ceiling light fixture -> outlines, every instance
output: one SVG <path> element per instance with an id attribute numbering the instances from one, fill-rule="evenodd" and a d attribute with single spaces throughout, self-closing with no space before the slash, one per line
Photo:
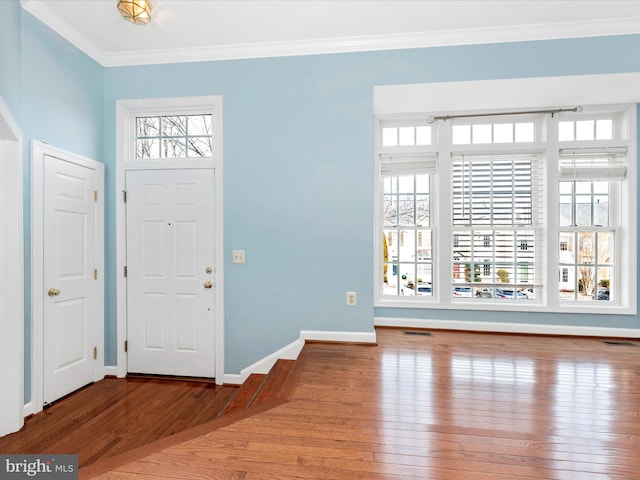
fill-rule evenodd
<path id="1" fill-rule="evenodd" d="M 150 22 L 152 6 L 150 0 L 119 0 L 117 6 L 118 10 L 125 19 L 135 24 L 140 24 L 144 25 Z"/>

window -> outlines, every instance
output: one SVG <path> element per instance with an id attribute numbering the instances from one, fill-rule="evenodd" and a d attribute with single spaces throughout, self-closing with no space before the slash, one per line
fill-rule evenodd
<path id="1" fill-rule="evenodd" d="M 141 159 L 161 158 L 212 157 L 212 114 L 199 114 L 194 115 L 144 116 L 136 117 L 136 158 Z"/>
<path id="2" fill-rule="evenodd" d="M 587 305 L 607 313 L 622 313 L 634 292 L 635 277 L 619 256 L 623 246 L 635 250 L 634 217 L 629 170 L 635 171 L 635 108 L 623 106 L 585 107 L 580 111 L 466 116 L 433 117 L 380 120 L 378 151 L 380 214 L 377 223 L 382 252 L 378 277 L 379 305 L 417 306 L 451 308 L 495 308 L 519 310 L 589 311 L 580 308 Z M 428 285 L 428 294 L 420 293 L 419 285 Z"/>

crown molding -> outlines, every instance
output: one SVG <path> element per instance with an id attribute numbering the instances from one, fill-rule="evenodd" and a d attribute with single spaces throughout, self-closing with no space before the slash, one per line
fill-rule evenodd
<path id="1" fill-rule="evenodd" d="M 105 67 L 104 52 L 93 42 L 55 14 L 45 6 L 45 2 L 34 0 L 20 0 L 21 7 L 76 47 L 103 66 Z"/>
<path id="2" fill-rule="evenodd" d="M 407 33 L 386 35 L 359 36 L 309 40 L 210 46 L 191 48 L 111 52 L 106 52 L 48 9 L 41 0 L 19 0 L 23 8 L 103 66 L 109 67 L 244 59 L 378 51 L 435 47 L 561 39 L 640 34 L 640 17 L 635 17 L 527 25 L 517 25 L 495 28 L 478 28 Z"/>

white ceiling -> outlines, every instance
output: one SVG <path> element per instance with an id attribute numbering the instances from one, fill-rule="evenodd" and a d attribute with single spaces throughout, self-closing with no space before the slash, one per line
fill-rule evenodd
<path id="1" fill-rule="evenodd" d="M 153 0 L 152 22 L 145 26 L 134 25 L 122 19 L 116 7 L 117 0 L 20 0 L 24 8 L 104 66 L 178 62 L 394 49 L 433 46 L 640 33 L 640 0 L 390 0 Z"/>

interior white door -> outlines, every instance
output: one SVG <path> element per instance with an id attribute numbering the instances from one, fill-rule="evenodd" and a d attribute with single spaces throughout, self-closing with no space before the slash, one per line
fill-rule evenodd
<path id="1" fill-rule="evenodd" d="M 95 170 L 46 154 L 44 161 L 44 263 L 43 267 L 44 281 L 43 331 L 44 335 L 43 356 L 43 401 L 49 403 L 93 381 L 95 362 L 94 357 L 96 310 L 96 291 L 94 271 L 96 267 L 96 175 Z"/>
<path id="2" fill-rule="evenodd" d="M 214 169 L 185 169 L 181 170 L 135 170 L 126 172 L 127 206 L 127 318 L 128 372 L 213 378 L 215 374 L 214 336 L 215 332 L 214 302 L 215 298 L 214 231 Z"/>

